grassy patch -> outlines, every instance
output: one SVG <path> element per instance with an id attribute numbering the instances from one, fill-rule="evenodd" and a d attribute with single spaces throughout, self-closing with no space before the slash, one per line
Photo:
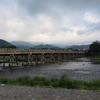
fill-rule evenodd
<path id="1" fill-rule="evenodd" d="M 100 61 L 100 57 L 95 57 L 91 58 L 88 59 L 92 60 L 96 60 Z"/>
<path id="2" fill-rule="evenodd" d="M 88 58 L 90 59 L 92 63 L 96 64 L 100 64 L 100 57 L 94 57 L 92 58 Z"/>
<path id="3" fill-rule="evenodd" d="M 23 86 L 39 87 L 44 87 L 55 88 L 59 88 L 74 89 L 78 89 L 93 90 L 100 90 L 100 79 L 87 82 L 88 81 L 78 80 L 77 80 L 69 78 L 67 74 L 64 74 L 62 77 L 58 78 L 52 77 L 54 78 L 47 79 L 46 77 L 40 76 L 31 77 L 27 76 L 20 77 L 16 79 L 0 78 L 0 84 L 16 85 Z"/>

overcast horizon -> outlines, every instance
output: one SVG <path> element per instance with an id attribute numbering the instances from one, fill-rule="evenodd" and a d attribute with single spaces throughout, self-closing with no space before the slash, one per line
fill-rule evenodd
<path id="1" fill-rule="evenodd" d="M 32 43 L 43 43 L 47 44 L 66 45 L 78 45 L 83 44 L 81 45 L 91 44 L 92 42 L 97 40 L 100 41 L 100 0 L 0 0 L 0 38 L 6 40 L 10 42 L 13 41 L 24 41 Z"/>

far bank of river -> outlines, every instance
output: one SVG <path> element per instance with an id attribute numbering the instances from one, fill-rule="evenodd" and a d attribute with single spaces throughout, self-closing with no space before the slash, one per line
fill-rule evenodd
<path id="1" fill-rule="evenodd" d="M 79 58 L 81 59 L 77 59 L 77 61 L 62 62 L 56 63 L 52 63 L 41 65 L 37 65 L 24 67 L 12 69 L 6 69 L 2 71 L 0 71 L 0 77 L 15 78 L 22 76 L 28 75 L 32 77 L 37 75 L 49 77 L 61 77 L 64 73 L 68 73 L 69 77 L 73 78 L 74 79 L 89 80 L 91 80 L 100 79 L 100 64 L 94 64 L 89 60 L 85 58 Z"/>

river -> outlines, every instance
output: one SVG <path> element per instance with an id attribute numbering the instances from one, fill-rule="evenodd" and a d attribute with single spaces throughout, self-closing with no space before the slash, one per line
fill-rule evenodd
<path id="1" fill-rule="evenodd" d="M 24 67 L 19 67 L 21 68 L 17 67 L 19 68 L 9 69 L 1 70 L 0 73 L 0 77 L 15 78 L 22 76 L 28 75 L 33 77 L 34 76 L 38 75 L 45 76 L 49 78 L 50 77 L 61 77 L 64 73 L 68 73 L 68 76 L 74 79 L 85 80 L 89 81 L 90 80 L 100 79 L 100 64 L 94 64 L 87 59 L 85 58 L 79 58 L 81 59 L 77 59 L 77 61 L 62 62 L 56 63 L 50 63 L 41 65 L 37 65 Z"/>

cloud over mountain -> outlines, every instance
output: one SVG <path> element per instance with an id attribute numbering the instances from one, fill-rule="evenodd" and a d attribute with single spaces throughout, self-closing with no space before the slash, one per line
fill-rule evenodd
<path id="1" fill-rule="evenodd" d="M 100 8 L 99 3 L 100 5 L 100 0 L 7 0 L 9 1 L 4 0 L 0 0 L 0 38 L 10 41 L 21 41 L 34 42 L 38 42 L 50 44 L 88 44 L 96 40 L 100 40 L 99 33 L 100 35 Z"/>

